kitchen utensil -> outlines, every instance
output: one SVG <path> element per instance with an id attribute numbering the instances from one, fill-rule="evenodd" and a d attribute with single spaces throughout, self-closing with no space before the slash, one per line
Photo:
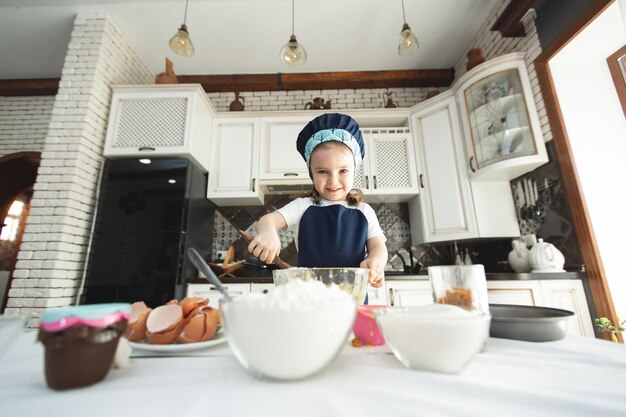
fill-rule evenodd
<path id="1" fill-rule="evenodd" d="M 194 266 L 205 275 L 206 279 L 222 294 L 226 300 L 231 300 L 232 298 L 228 292 L 226 291 L 218 277 L 215 274 L 201 256 L 194 248 L 190 247 L 188 250 L 187 254 L 191 261 Z"/>
<path id="2" fill-rule="evenodd" d="M 568 320 L 575 314 L 571 311 L 553 308 L 530 306 L 516 305 L 490 304 L 489 308 L 492 316 L 490 330 L 491 337 L 537 342 L 552 341 L 561 339 L 566 335 L 567 324 Z"/>
<path id="3" fill-rule="evenodd" d="M 223 263 L 217 263 L 207 262 L 208 265 L 219 273 L 219 278 L 226 276 L 234 277 L 233 272 L 239 269 L 244 266 L 245 260 L 241 260 L 236 262 L 232 262 L 234 258 L 234 245 L 231 244 L 228 249 L 226 257 L 224 259 Z"/>
<path id="4" fill-rule="evenodd" d="M 273 270 L 273 280 L 276 285 L 283 285 L 297 279 L 305 281 L 314 280 L 320 281 L 328 287 L 335 285 L 345 292 L 354 296 L 357 300 L 359 304 L 363 304 L 366 296 L 368 283 L 369 270 L 364 268 L 295 268 Z"/>
<path id="5" fill-rule="evenodd" d="M 374 346 L 383 345 L 385 342 L 381 332 L 375 320 L 374 313 L 375 309 L 383 309 L 388 307 L 384 305 L 362 305 L 358 307 L 356 319 L 353 328 L 354 336 L 360 340 L 363 345 L 369 345 Z"/>
<path id="6" fill-rule="evenodd" d="M 279 254 L 273 261 L 272 263 L 276 265 L 280 268 L 283 269 L 287 269 L 292 267 L 292 266 L 280 258 Z M 241 230 L 239 230 L 239 232 L 244 239 L 248 242 L 251 242 L 254 238 L 254 237 L 251 233 Z"/>
<path id="7" fill-rule="evenodd" d="M 416 307 L 376 309 L 374 313 L 376 321 L 383 334 L 384 339 L 398 360 L 408 368 L 447 373 L 457 373 L 463 370 L 471 361 L 484 345 L 488 336 L 490 315 L 486 314 L 474 314 L 452 305 L 433 304 Z"/>

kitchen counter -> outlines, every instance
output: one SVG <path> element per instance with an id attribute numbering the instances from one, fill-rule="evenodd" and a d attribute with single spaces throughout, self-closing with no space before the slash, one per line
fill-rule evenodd
<path id="1" fill-rule="evenodd" d="M 35 332 L 23 333 L 0 361 L 0 414 L 8 416 L 82 416 L 99 417 L 136 416 L 165 417 L 236 416 L 275 417 L 342 416 L 463 416 L 609 416 L 626 415 L 626 398 L 623 391 L 623 383 L 626 376 L 626 347 L 599 339 L 570 336 L 557 342 L 535 343 L 490 338 L 486 349 L 461 374 L 449 375 L 407 369 L 384 348 L 354 348 L 348 345 L 333 364 L 322 373 L 303 381 L 287 383 L 259 380 L 244 371 L 225 344 L 209 348 L 188 357 L 155 357 L 133 358 L 131 367 L 112 370 L 103 382 L 85 388 L 59 392 L 46 388 L 43 371 L 43 346 L 35 341 Z"/>
<path id="2" fill-rule="evenodd" d="M 516 273 L 499 272 L 495 273 L 486 273 L 486 278 L 488 281 L 511 280 L 541 280 L 564 279 L 587 279 L 587 272 L 538 273 Z M 225 277 L 220 279 L 224 284 L 243 283 L 273 283 L 273 278 L 270 276 L 250 276 L 246 277 Z M 414 274 L 408 274 L 401 272 L 386 272 L 385 280 L 428 280 L 428 275 L 424 273 Z M 196 279 L 189 279 L 185 282 L 189 284 L 203 284 L 208 282 L 201 277 Z"/>

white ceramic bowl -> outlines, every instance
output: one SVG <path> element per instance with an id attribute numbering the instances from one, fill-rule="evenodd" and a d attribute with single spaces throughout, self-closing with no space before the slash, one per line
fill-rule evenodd
<path id="1" fill-rule="evenodd" d="M 490 318 L 489 314 L 472 313 L 454 305 L 433 304 L 419 307 L 399 308 L 391 308 L 374 311 L 376 321 L 382 332 L 385 340 L 396 357 L 408 368 L 445 373 L 459 373 L 466 367 L 485 344 L 489 333 Z"/>
<path id="2" fill-rule="evenodd" d="M 230 301 L 221 300 L 220 305 L 224 328 L 231 348 L 241 365 L 255 376 L 262 378 L 282 380 L 295 380 L 305 378 L 320 371 L 330 364 L 346 344 L 356 316 L 356 299 L 335 287 L 328 288 L 318 281 L 295 280 L 282 286 L 278 286 L 268 294 L 246 294 Z"/>

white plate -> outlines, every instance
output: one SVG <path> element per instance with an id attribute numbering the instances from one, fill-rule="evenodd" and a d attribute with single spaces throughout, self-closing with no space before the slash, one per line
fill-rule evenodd
<path id="1" fill-rule="evenodd" d="M 204 349 L 213 346 L 224 343 L 228 340 L 223 332 L 218 332 L 212 339 L 203 342 L 180 344 L 164 344 L 166 345 L 151 344 L 147 342 L 129 342 L 129 346 L 134 349 L 153 352 L 163 352 L 170 353 L 187 352 Z"/>

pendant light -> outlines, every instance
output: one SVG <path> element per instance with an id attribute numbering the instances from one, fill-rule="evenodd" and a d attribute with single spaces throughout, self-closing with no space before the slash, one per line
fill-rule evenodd
<path id="1" fill-rule="evenodd" d="M 190 38 L 186 23 L 188 0 L 186 0 L 185 6 L 184 21 L 180 28 L 178 30 L 176 34 L 170 39 L 169 44 L 170 47 L 175 53 L 184 57 L 189 57 L 194 54 L 195 50 Z"/>
<path id="2" fill-rule="evenodd" d="M 305 49 L 302 45 L 298 43 L 296 37 L 294 33 L 294 0 L 292 0 L 292 33 L 289 40 L 281 49 L 279 53 L 281 61 L 287 64 L 294 66 L 302 64 L 306 62 L 307 58 L 307 54 Z"/>
<path id="3" fill-rule="evenodd" d="M 404 56 L 408 56 L 414 54 L 417 50 L 419 46 L 417 39 L 415 35 L 411 30 L 410 26 L 406 21 L 404 4 L 404 0 L 402 0 L 403 25 L 400 36 L 400 40 L 398 50 L 399 55 Z"/>

